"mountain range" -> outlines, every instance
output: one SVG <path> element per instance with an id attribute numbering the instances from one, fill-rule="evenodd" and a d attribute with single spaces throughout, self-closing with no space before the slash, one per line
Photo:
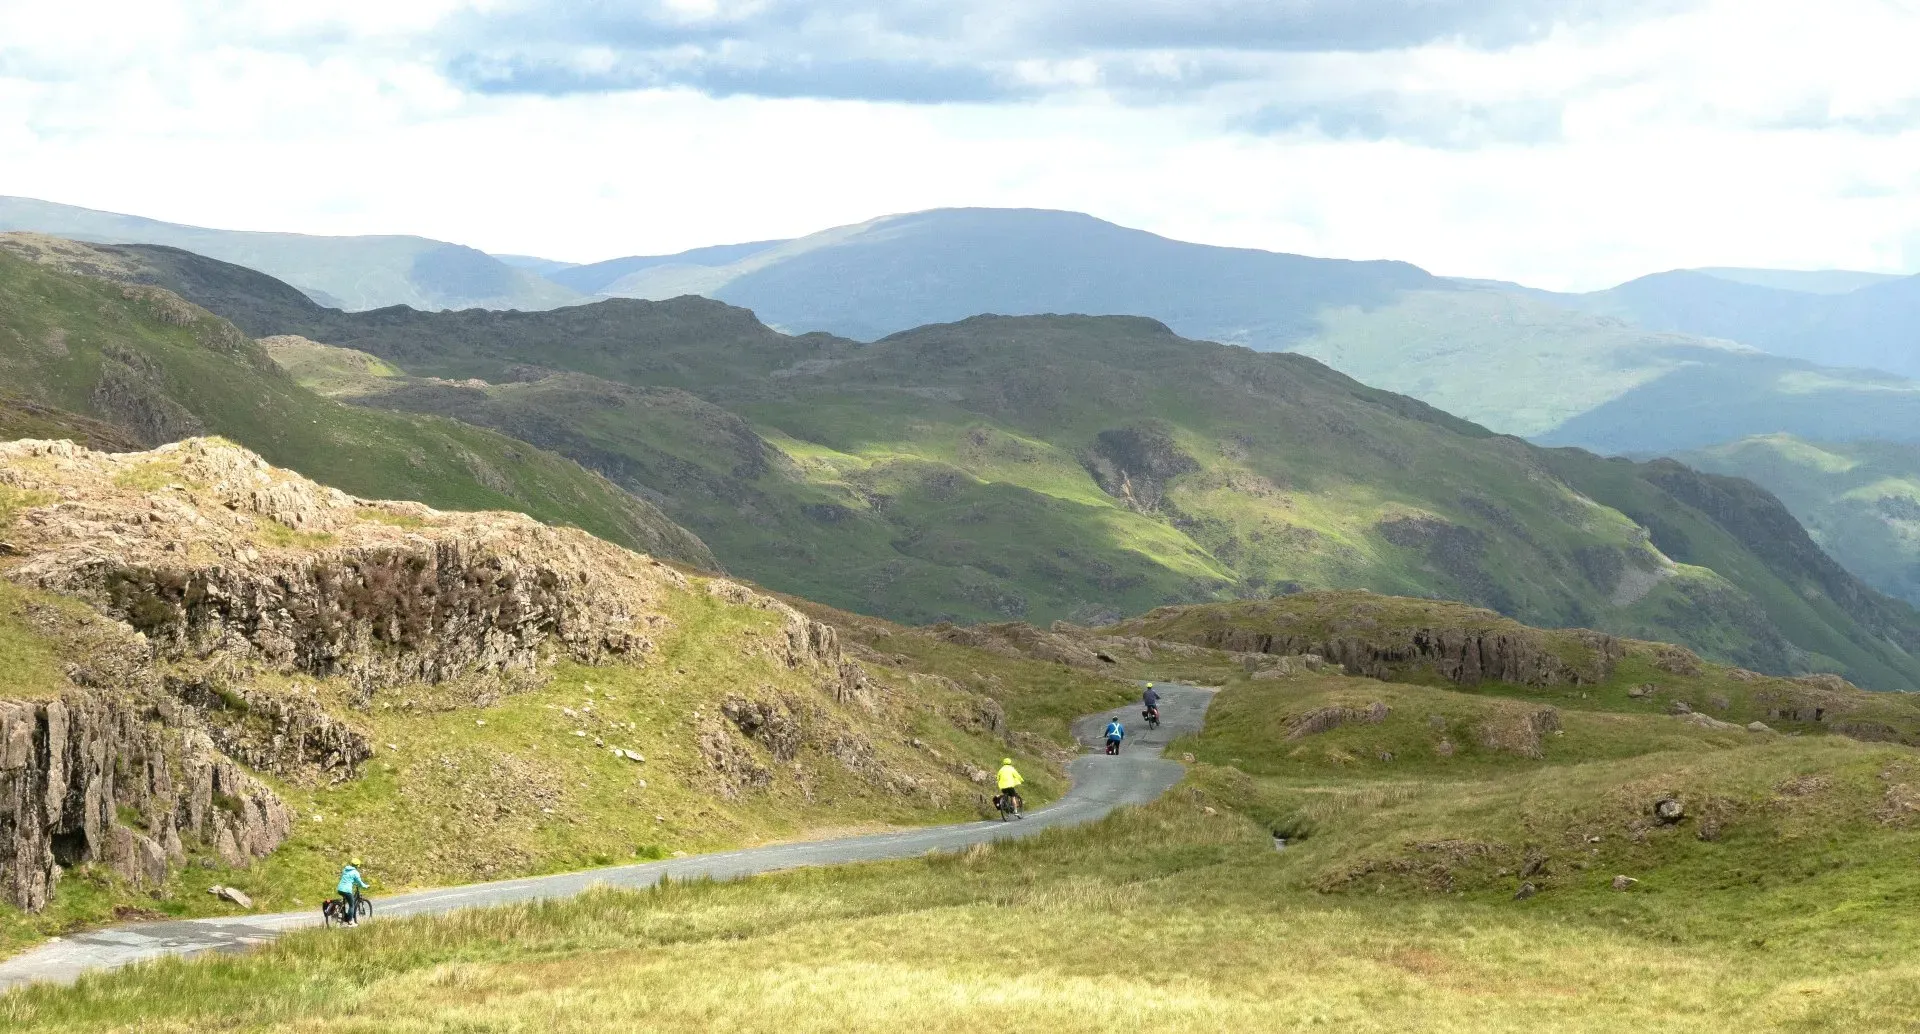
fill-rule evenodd
<path id="1" fill-rule="evenodd" d="M 284 233 L 208 229 L 15 197 L 0 197 L 0 231 L 27 231 L 92 242 L 163 244 L 254 268 L 281 279 L 323 304 L 354 310 L 403 305 L 429 310 L 460 307 L 542 309 L 578 302 L 581 296 L 538 275 L 539 271 L 518 268 L 472 248 L 413 236 L 389 235 L 334 237 Z"/>
<path id="2" fill-rule="evenodd" d="M 1920 324 L 1893 319 L 1910 295 L 1920 300 L 1920 278 L 1884 278 L 1871 274 L 1722 269 L 1664 274 L 1593 295 L 1571 295 L 1440 277 L 1401 262 L 1354 262 L 1184 243 L 1071 212 L 952 208 L 883 218 L 787 241 L 760 242 L 572 267 L 552 275 L 581 293 L 660 300 L 693 293 L 743 306 L 775 328 L 871 340 L 918 326 L 981 314 L 1131 314 L 1156 318 L 1186 337 L 1309 354 L 1366 383 L 1403 392 L 1499 431 L 1607 452 L 1656 453 L 1705 447 L 1755 434 L 1788 433 L 1826 441 L 1876 436 L 1920 440 L 1920 385 L 1905 378 L 1914 367 L 1890 357 Z M 1748 333 L 1749 324 L 1779 328 L 1790 322 L 1797 335 Z M 1805 285 L 1835 294 L 1757 286 L 1742 280 Z M 1775 308 L 1743 306 L 1748 296 L 1769 300 Z M 1723 308 L 1748 322 L 1709 317 Z M 1876 326 L 1877 339 L 1858 333 L 1857 326 Z M 1792 322 L 1770 315 L 1791 307 Z"/>
<path id="3" fill-rule="evenodd" d="M 1575 449 L 1544 450 L 1347 378 L 1308 357 L 1183 339 L 1158 321 L 1127 317 L 980 317 L 915 329 L 868 344 L 824 334 L 781 335 L 744 310 L 707 299 L 617 300 L 534 313 L 330 310 L 260 273 L 165 247 L 75 245 L 39 254 L 40 267 L 163 286 L 233 320 L 306 389 L 394 419 L 458 418 L 574 459 L 651 504 L 705 543 L 729 571 L 830 605 L 907 620 L 1104 620 L 1163 604 L 1333 585 L 1466 600 L 1549 625 L 1581 625 L 1670 640 L 1761 670 L 1838 669 L 1871 686 L 1920 687 L 1920 614 L 1869 590 L 1827 558 L 1772 497 L 1744 482 L 1699 474 L 1677 464 L 1612 462 Z M 41 239 L 9 237 L 16 251 Z"/>

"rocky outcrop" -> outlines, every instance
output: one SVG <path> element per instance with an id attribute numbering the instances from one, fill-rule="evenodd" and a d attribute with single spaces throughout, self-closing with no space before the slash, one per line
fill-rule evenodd
<path id="1" fill-rule="evenodd" d="M 221 752 L 251 768 L 297 782 L 339 782 L 354 777 L 360 764 L 373 756 L 373 745 L 364 734 L 325 709 L 317 699 L 295 693 L 277 694 L 221 679 L 218 675 L 186 678 L 171 674 L 164 680 L 175 696 L 196 707 L 207 724 L 210 737 Z"/>
<path id="2" fill-rule="evenodd" d="M 518 514 L 447 514 L 416 504 L 362 501 L 267 466 L 258 456 L 219 440 L 189 440 L 142 453 L 106 454 L 62 442 L 22 441 L 0 444 L 0 486 L 25 503 L 10 511 L 0 575 L 21 586 L 83 600 L 94 612 L 32 601 L 22 614 L 66 662 L 66 690 L 27 700 L 0 700 L 0 899 L 29 910 L 43 908 L 64 866 L 103 864 L 134 884 L 156 885 L 193 851 L 239 867 L 276 849 L 292 828 L 288 808 L 247 770 L 300 780 L 349 778 L 373 752 L 365 734 L 295 687 L 303 676 L 340 678 L 362 695 L 403 683 L 498 679 L 563 656 L 589 662 L 648 652 L 663 591 L 688 584 L 680 573 L 574 530 L 549 528 Z M 857 698 L 863 684 L 831 633 L 796 615 L 781 649 L 794 665 L 816 664 L 843 699 Z"/>
<path id="3" fill-rule="evenodd" d="M 290 832 L 293 818 L 280 799 L 219 753 L 188 707 L 164 698 L 142 698 L 104 691 L 73 691 L 45 701 L 0 701 L 0 899 L 31 912 L 46 906 L 62 867 L 84 863 L 103 863 L 136 885 L 157 886 L 191 846 L 210 849 L 229 865 L 242 866 L 273 851 Z"/>
<path id="4" fill-rule="evenodd" d="M 378 687 L 534 667 L 549 650 L 588 662 L 647 652 L 660 589 L 686 582 L 676 571 L 572 529 L 550 528 L 515 513 L 444 513 L 416 504 L 361 501 L 269 466 L 250 452 L 217 440 L 189 440 L 139 454 L 107 455 L 57 441 L 0 444 L 0 483 L 60 500 L 25 512 L 8 534 L 27 559 L 5 571 L 14 582 L 79 597 L 144 634 L 161 660 L 220 657 L 280 672 L 347 677 L 369 693 Z"/>
<path id="5" fill-rule="evenodd" d="M 1379 724 L 1387 719 L 1391 710 L 1384 702 L 1374 701 L 1364 707 L 1346 706 L 1332 706 L 1319 708 L 1290 717 L 1286 723 L 1288 731 L 1285 739 L 1292 741 L 1323 733 L 1347 724 Z"/>
<path id="6" fill-rule="evenodd" d="M 301 783 L 351 779 L 374 747 L 352 712 L 389 687 L 432 685 L 435 700 L 467 701 L 538 681 L 538 671 L 562 657 L 589 664 L 647 655 L 665 622 L 665 596 L 694 587 L 679 571 L 572 529 L 547 527 L 516 513 L 445 513 L 417 504 L 359 500 L 266 465 L 258 456 L 220 440 L 191 440 L 136 454 L 101 454 L 63 442 L 0 443 L 0 486 L 11 500 L 0 577 L 26 589 L 38 639 L 58 646 L 70 685 L 57 696 L 0 703 L 0 898 L 27 908 L 43 908 L 63 866 L 97 862 L 136 884 L 155 885 L 192 853 L 239 867 L 275 849 L 292 829 L 289 809 L 249 771 Z M 746 647 L 820 692 L 763 691 L 731 698 L 696 729 L 699 750 L 729 796 L 765 787 L 810 751 L 896 793 L 943 793 L 888 765 L 843 709 L 877 710 L 887 697 L 844 652 L 837 630 L 748 587 L 714 578 L 703 587 L 730 604 L 770 611 L 776 619 L 742 633 Z"/>
<path id="7" fill-rule="evenodd" d="M 1315 655 L 1342 667 L 1348 674 L 1389 680 L 1421 667 L 1456 684 L 1471 685 L 1489 681 L 1538 686 L 1594 684 L 1604 680 L 1624 650 L 1612 636 L 1578 630 L 1560 634 L 1577 637 L 1592 658 L 1581 664 L 1568 660 L 1545 633 L 1527 629 L 1422 628 L 1386 630 L 1376 636 L 1343 635 L 1327 638 L 1223 626 L 1196 634 L 1199 645 L 1231 652 L 1286 656 Z"/>

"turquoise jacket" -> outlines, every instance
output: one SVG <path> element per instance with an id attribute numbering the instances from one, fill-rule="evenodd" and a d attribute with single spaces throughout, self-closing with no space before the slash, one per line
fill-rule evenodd
<path id="1" fill-rule="evenodd" d="M 343 870 L 337 886 L 337 892 L 342 894 L 355 892 L 359 889 L 365 889 L 367 885 L 356 868 L 349 864 Z"/>

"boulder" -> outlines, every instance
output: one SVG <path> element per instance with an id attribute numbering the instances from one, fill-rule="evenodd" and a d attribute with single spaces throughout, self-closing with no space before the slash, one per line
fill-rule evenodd
<path id="1" fill-rule="evenodd" d="M 235 888 L 222 885 L 215 885 L 208 888 L 208 892 L 214 896 L 248 910 L 253 909 L 253 903 L 249 895 Z"/>
<path id="2" fill-rule="evenodd" d="M 1634 878 L 1623 875 L 1617 875 L 1613 878 L 1611 886 L 1615 891 L 1625 891 L 1630 889 L 1636 885 L 1639 881 Z"/>
<path id="3" fill-rule="evenodd" d="M 1750 723 L 1745 727 L 1749 732 L 1762 733 L 1770 733 L 1775 731 L 1771 727 L 1760 721 L 1755 721 Z"/>
<path id="4" fill-rule="evenodd" d="M 1728 722 L 1717 719 L 1703 713 L 1695 712 L 1688 712 L 1675 716 L 1683 721 L 1701 728 L 1716 731 L 1741 731 L 1744 727 Z"/>

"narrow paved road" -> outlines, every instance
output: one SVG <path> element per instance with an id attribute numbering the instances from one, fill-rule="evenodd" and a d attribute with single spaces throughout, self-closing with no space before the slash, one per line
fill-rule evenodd
<path id="1" fill-rule="evenodd" d="M 646 888 L 665 878 L 723 880 L 793 868 L 906 858 L 1093 821 L 1122 806 L 1149 803 L 1181 779 L 1182 765 L 1159 756 L 1171 738 L 1199 730 L 1213 692 L 1196 687 L 1164 685 L 1161 730 L 1148 733 L 1139 721 L 1138 705 L 1087 716 L 1074 724 L 1074 735 L 1088 750 L 1098 750 L 1102 728 L 1114 712 L 1129 726 L 1128 746 L 1118 758 L 1088 752 L 1070 762 L 1071 789 L 1063 798 L 1017 822 L 983 821 L 840 839 L 760 847 L 665 861 L 425 891 L 376 900 L 377 918 L 446 913 L 459 909 L 574 896 L 592 887 Z M 271 940 L 286 931 L 318 924 L 318 908 L 291 913 L 131 924 L 70 936 L 0 962 L 0 991 L 38 981 L 70 982 L 85 971 L 118 967 L 152 957 L 241 950 Z"/>

